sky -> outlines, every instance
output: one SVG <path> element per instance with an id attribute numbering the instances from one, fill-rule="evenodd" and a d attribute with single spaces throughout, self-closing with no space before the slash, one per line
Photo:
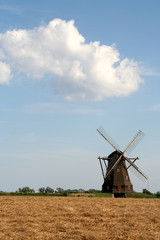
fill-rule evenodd
<path id="1" fill-rule="evenodd" d="M 67 189 L 101 189 L 103 179 L 97 156 L 107 156 L 114 150 L 96 130 L 99 126 L 103 126 L 105 130 L 123 150 L 140 128 L 145 133 L 145 137 L 128 157 L 140 157 L 136 164 L 148 177 L 147 182 L 141 182 L 134 174 L 129 173 L 135 191 L 141 191 L 145 188 L 155 193 L 160 190 L 160 162 L 159 158 L 160 134 L 160 65 L 160 2 L 156 0 L 137 0 L 131 1 L 119 0 L 52 0 L 40 1 L 0 0 L 0 167 L 0 191 L 15 191 L 21 187 L 28 186 L 37 190 L 41 187 L 51 187 L 55 190 L 58 186 Z"/>

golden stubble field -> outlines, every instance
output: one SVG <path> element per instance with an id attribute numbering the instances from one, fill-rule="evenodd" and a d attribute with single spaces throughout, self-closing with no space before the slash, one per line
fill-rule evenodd
<path id="1" fill-rule="evenodd" d="M 123 199 L 101 198 L 73 197 L 14 197 L 10 196 L 4 197 L 0 196 L 0 239 L 27 240 L 31 239 L 44 240 L 54 239 L 55 240 L 61 240 L 66 239 L 71 240 L 104 240 L 111 239 L 146 240 L 151 239 L 156 240 L 160 239 L 160 199 Z"/>

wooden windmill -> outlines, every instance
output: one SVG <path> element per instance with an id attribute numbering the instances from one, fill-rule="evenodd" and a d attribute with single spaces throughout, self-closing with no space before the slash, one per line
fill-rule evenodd
<path id="1" fill-rule="evenodd" d="M 127 192 L 133 192 L 133 186 L 130 180 L 128 172 L 128 169 L 132 170 L 136 175 L 136 176 L 141 178 L 142 180 L 147 179 L 147 176 L 135 165 L 135 161 L 139 159 L 138 157 L 134 158 L 129 158 L 124 155 L 126 153 L 130 153 L 140 141 L 143 138 L 144 134 L 143 132 L 139 130 L 137 134 L 135 136 L 129 143 L 122 153 L 118 146 L 113 141 L 110 136 L 108 136 L 102 127 L 97 129 L 97 130 L 103 137 L 115 150 L 115 151 L 111 153 L 108 157 L 98 157 L 100 164 L 104 181 L 103 185 L 102 186 L 102 192 L 104 192 L 113 193 L 116 198 L 116 196 L 120 196 L 124 197 Z"/>

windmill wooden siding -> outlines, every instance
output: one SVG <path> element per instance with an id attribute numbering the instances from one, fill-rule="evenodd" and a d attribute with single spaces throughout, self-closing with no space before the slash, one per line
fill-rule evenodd
<path id="1" fill-rule="evenodd" d="M 122 159 L 113 171 L 110 176 L 107 177 L 104 181 L 104 183 L 102 187 L 102 192 L 118 193 L 122 193 L 133 192 L 133 186 L 131 183 L 128 172 L 126 167 L 125 158 L 122 158 Z M 121 155 L 116 151 L 115 151 L 106 158 L 107 161 L 108 159 L 108 166 L 107 171 L 109 171 L 112 167 L 113 165 L 119 157 Z"/>

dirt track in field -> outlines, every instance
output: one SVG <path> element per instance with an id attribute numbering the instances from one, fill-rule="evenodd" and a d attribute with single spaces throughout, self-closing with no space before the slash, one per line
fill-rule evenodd
<path id="1" fill-rule="evenodd" d="M 121 199 L 103 198 L 71 197 L 4 197 L 0 196 L 0 239 L 27 240 L 42 240 L 50 240 L 48 239 L 61 240 L 65 239 L 72 240 L 114 240 L 122 239 L 133 240 L 160 240 L 160 199 Z"/>

